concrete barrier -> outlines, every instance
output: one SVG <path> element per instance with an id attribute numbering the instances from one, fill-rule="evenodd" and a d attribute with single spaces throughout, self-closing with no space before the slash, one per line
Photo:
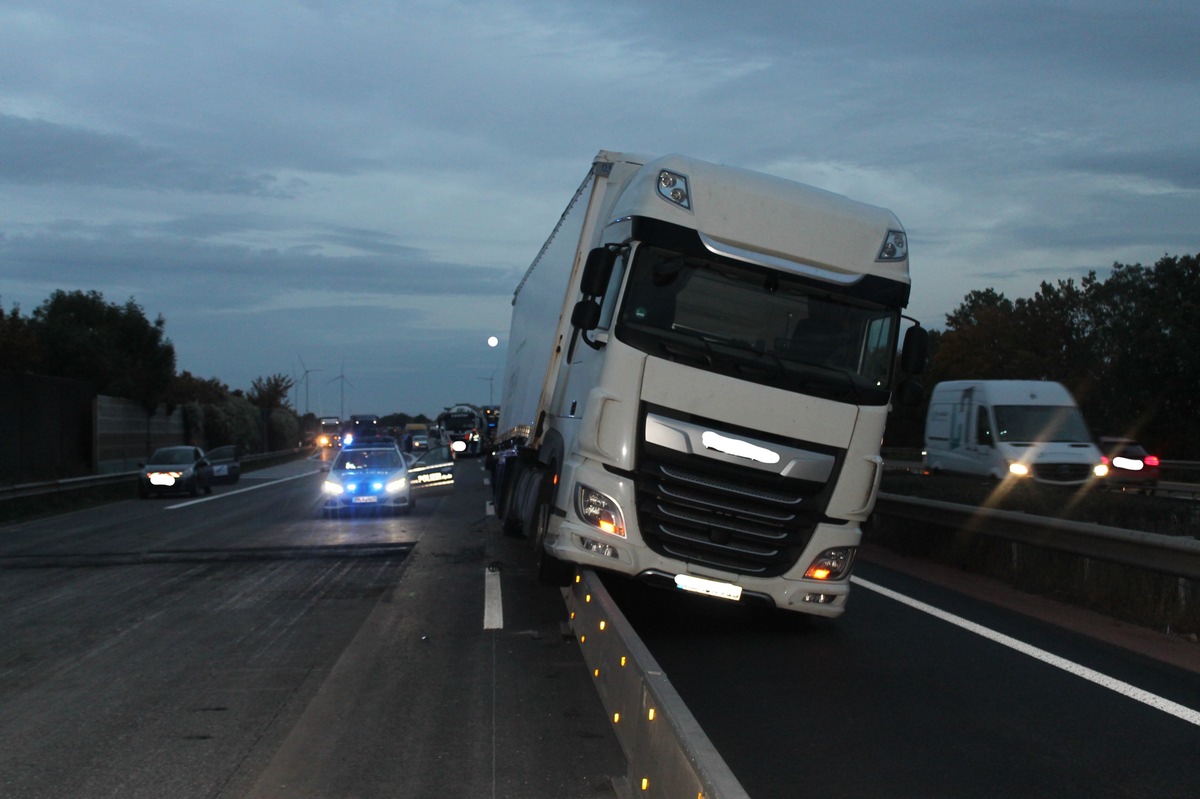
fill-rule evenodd
<path id="1" fill-rule="evenodd" d="M 579 644 L 601 700 L 626 757 L 627 774 L 613 782 L 622 797 L 670 797 L 674 799 L 749 799 L 746 793 L 593 571 L 580 569 L 574 583 L 563 591 L 573 632 Z"/>

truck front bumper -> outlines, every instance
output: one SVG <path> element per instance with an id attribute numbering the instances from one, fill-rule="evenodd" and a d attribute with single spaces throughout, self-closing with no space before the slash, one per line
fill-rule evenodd
<path id="1" fill-rule="evenodd" d="M 546 550 L 559 560 L 629 575 L 659 586 L 745 602 L 768 603 L 777 608 L 831 618 L 844 612 L 849 589 L 849 569 L 837 579 L 821 580 L 804 577 L 811 564 L 828 551 L 838 549 L 854 551 L 862 540 L 859 525 L 819 523 L 794 567 L 780 577 L 764 578 L 729 572 L 663 556 L 646 545 L 637 527 L 633 480 L 595 467 L 591 461 L 569 463 L 563 474 L 563 490 L 549 524 L 545 541 Z M 612 515 L 605 517 L 604 528 L 586 520 L 596 515 L 580 507 L 578 500 L 581 485 L 610 499 L 620 514 L 620 534 L 610 532 Z"/>

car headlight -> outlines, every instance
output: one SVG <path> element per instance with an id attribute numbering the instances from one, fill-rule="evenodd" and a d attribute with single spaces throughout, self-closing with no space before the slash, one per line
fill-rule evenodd
<path id="1" fill-rule="evenodd" d="M 582 520 L 602 531 L 625 538 L 626 533 L 622 513 L 616 501 L 600 492 L 579 483 L 576 495 L 576 512 Z"/>
<path id="2" fill-rule="evenodd" d="M 342 484 L 333 480 L 326 480 L 323 485 L 323 491 L 328 494 L 335 495 L 341 494 L 344 490 Z"/>
<path id="3" fill-rule="evenodd" d="M 407 487 L 407 479 L 404 477 L 403 477 L 389 481 L 386 485 L 386 493 L 393 494 L 401 492 Z"/>

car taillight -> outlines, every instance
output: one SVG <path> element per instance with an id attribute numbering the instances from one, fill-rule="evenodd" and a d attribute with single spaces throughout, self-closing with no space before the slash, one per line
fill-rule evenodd
<path id="1" fill-rule="evenodd" d="M 1110 460 L 1109 456 L 1105 455 L 1101 456 L 1102 463 L 1106 465 L 1110 465 Z"/>
<path id="2" fill-rule="evenodd" d="M 1158 456 L 1152 455 L 1148 455 L 1143 459 L 1145 466 L 1156 467 L 1160 466 L 1160 460 Z"/>

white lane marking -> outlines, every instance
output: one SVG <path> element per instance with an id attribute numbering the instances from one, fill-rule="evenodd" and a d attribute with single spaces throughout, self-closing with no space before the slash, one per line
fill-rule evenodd
<path id="1" fill-rule="evenodd" d="M 850 580 L 857 585 L 902 603 L 1050 665 L 1197 726 L 1200 726 L 1200 712 L 1101 673 L 948 612 L 906 596 L 853 575 Z"/>
<path id="2" fill-rule="evenodd" d="M 503 612 L 499 572 L 489 568 L 485 570 L 485 601 L 483 621 L 483 629 L 503 629 Z"/>
<path id="3" fill-rule="evenodd" d="M 202 498 L 179 503 L 165 507 L 166 510 L 177 509 L 242 493 L 255 490 L 276 484 L 306 477 L 321 473 L 321 470 L 317 470 L 275 480 L 269 482 L 256 485 Z"/>

